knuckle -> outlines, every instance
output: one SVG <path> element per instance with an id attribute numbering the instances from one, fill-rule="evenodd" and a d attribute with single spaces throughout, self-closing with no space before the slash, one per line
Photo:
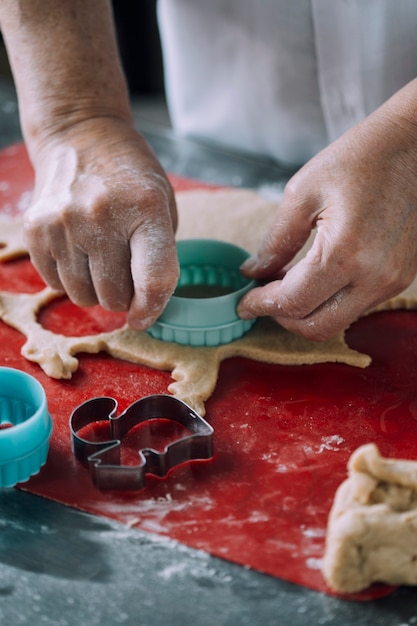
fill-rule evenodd
<path id="1" fill-rule="evenodd" d="M 297 173 L 286 183 L 284 191 L 284 199 L 290 204 L 297 204 L 300 200 L 304 193 L 303 177 L 301 173 Z"/>
<path id="2" fill-rule="evenodd" d="M 301 324 L 299 330 L 300 335 L 307 340 L 322 343 L 329 339 L 333 335 L 327 329 L 321 326 L 317 325 L 317 323 L 312 320 L 307 320 Z"/>
<path id="3" fill-rule="evenodd" d="M 276 311 L 280 316 L 291 319 L 296 320 L 301 320 L 309 311 L 309 309 L 304 307 L 302 300 L 298 298 L 296 299 L 284 296 L 281 296 L 275 307 Z"/>
<path id="4" fill-rule="evenodd" d="M 316 342 L 324 342 L 330 338 L 331 334 L 314 320 L 312 319 L 308 319 L 293 321 L 284 320 L 281 318 L 274 318 L 277 323 L 285 328 L 290 332 L 299 336 L 306 340 Z"/>
<path id="5" fill-rule="evenodd" d="M 23 226 L 24 231 L 24 235 L 27 241 L 30 241 L 38 239 L 41 237 L 44 231 L 44 221 L 41 215 L 34 215 L 28 212 L 25 216 Z"/>
<path id="6" fill-rule="evenodd" d="M 65 208 L 57 210 L 56 208 L 52 211 L 48 205 L 37 205 L 33 211 L 28 211 L 24 219 L 24 234 L 25 240 L 29 245 L 43 250 L 47 249 L 56 242 L 62 242 L 65 237 L 65 223 L 60 215 L 65 214 Z"/>
<path id="7" fill-rule="evenodd" d="M 399 293 L 408 287 L 415 277 L 415 273 L 408 263 L 405 265 L 400 262 L 395 260 L 387 263 L 387 259 L 381 259 L 381 262 L 376 261 L 374 256 L 372 264 L 371 262 L 365 267 L 361 267 L 365 284 L 370 284 L 370 289 L 377 293 L 392 295 Z"/>
<path id="8" fill-rule="evenodd" d="M 137 187 L 134 192 L 134 205 L 141 208 L 143 210 L 148 210 L 152 211 L 158 208 L 165 207 L 168 212 L 173 201 L 173 193 L 171 188 L 162 177 L 157 177 L 155 180 L 151 179 L 144 184 Z"/>

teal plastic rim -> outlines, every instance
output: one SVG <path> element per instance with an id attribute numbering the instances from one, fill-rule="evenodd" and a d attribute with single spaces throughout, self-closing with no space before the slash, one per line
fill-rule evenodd
<path id="1" fill-rule="evenodd" d="M 37 474 L 46 461 L 49 448 L 49 441 L 52 430 L 52 421 L 48 412 L 46 395 L 42 386 L 35 378 L 26 373 L 16 369 L 5 367 L 0 367 L 0 432 L 0 487 L 12 487 L 21 482 L 28 480 L 32 475 Z"/>
<path id="2" fill-rule="evenodd" d="M 236 313 L 238 303 L 245 293 L 256 286 L 256 282 L 245 278 L 240 271 L 241 264 L 249 257 L 249 253 L 236 245 L 221 241 L 206 239 L 190 239 L 177 242 L 177 250 L 180 268 L 180 276 L 177 288 L 159 319 L 148 331 L 154 338 L 183 345 L 200 346 L 216 346 L 234 341 L 250 330 L 256 320 L 241 320 Z M 212 289 L 222 291 L 221 295 L 210 296 Z M 200 292 L 199 297 L 192 297 L 195 288 Z M 182 294 L 185 287 L 190 292 L 185 298 Z M 203 294 L 206 288 L 208 297 Z"/>

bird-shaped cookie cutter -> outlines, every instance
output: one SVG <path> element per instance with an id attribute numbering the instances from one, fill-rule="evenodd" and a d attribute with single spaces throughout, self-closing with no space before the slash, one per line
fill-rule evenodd
<path id="1" fill-rule="evenodd" d="M 137 400 L 118 416 L 116 414 L 118 403 L 113 397 L 98 397 L 87 400 L 73 411 L 70 418 L 70 425 L 73 453 L 78 460 L 88 467 L 93 482 L 97 488 L 104 490 L 139 490 L 145 487 L 145 474 L 152 474 L 164 478 L 171 469 L 188 461 L 212 459 L 213 455 L 213 442 L 214 428 L 195 411 L 185 403 L 177 398 L 166 394 L 155 394 Z M 162 452 L 149 448 L 138 449 L 139 461 L 138 465 L 121 465 L 121 457 L 120 450 L 123 437 L 135 426 L 144 422 L 158 419 L 168 419 L 185 427 L 191 434 L 166 445 Z M 79 433 L 85 427 L 96 422 L 108 420 L 111 439 L 106 441 L 93 441 L 83 438 Z"/>

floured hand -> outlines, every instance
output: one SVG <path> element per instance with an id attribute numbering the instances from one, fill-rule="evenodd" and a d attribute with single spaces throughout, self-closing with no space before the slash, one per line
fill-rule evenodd
<path id="1" fill-rule="evenodd" d="M 360 316 L 383 301 L 398 294 L 412 282 L 417 270 L 417 191 L 414 174 L 417 161 L 417 128 L 412 118 L 415 113 L 417 82 L 412 82 L 382 107 L 311 160 L 289 182 L 274 222 L 256 255 L 245 264 L 244 271 L 248 276 L 269 281 L 266 285 L 249 292 L 240 303 L 239 312 L 243 318 L 269 315 L 287 329 L 312 340 L 325 340 L 347 327 Z M 307 256 L 291 267 L 290 263 L 315 227 L 317 231 L 313 245 Z"/>
<path id="2" fill-rule="evenodd" d="M 129 310 L 128 320 L 136 329 L 143 329 L 151 325 L 162 311 L 179 279 L 174 237 L 176 222 L 175 200 L 169 183 L 146 143 L 131 125 L 121 120 L 106 118 L 94 118 L 82 122 L 50 138 L 36 157 L 36 185 L 32 204 L 25 216 L 25 234 L 32 261 L 46 282 L 54 289 L 65 291 L 73 302 L 81 306 L 99 304 L 112 311 Z"/>
<path id="3" fill-rule="evenodd" d="M 33 263 L 47 283 L 56 290 L 64 290 L 77 305 L 100 304 L 109 310 L 127 310 L 129 323 L 139 330 L 151 326 L 162 311 L 177 283 L 178 273 L 174 236 L 176 221 L 174 197 L 166 177 L 147 144 L 134 128 L 128 90 L 118 53 L 111 3 L 100 0 L 61 2 L 53 0 L 6 0 L 0 3 L 0 27 L 5 41 L 18 94 L 22 132 L 35 172 L 35 189 L 32 204 L 25 217 L 26 238 Z"/>

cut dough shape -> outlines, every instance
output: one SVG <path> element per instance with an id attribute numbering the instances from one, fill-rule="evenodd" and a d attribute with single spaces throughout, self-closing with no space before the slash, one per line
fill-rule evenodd
<path id="1" fill-rule="evenodd" d="M 348 463 L 349 478 L 338 487 L 329 518 L 326 539 L 326 547 L 322 569 L 326 581 L 333 590 L 340 593 L 357 593 L 377 581 L 393 585 L 417 585 L 417 461 L 383 459 L 375 444 L 367 444 L 357 449 L 352 455 Z"/>
<path id="2" fill-rule="evenodd" d="M 290 365 L 329 362 L 341 362 L 365 368 L 370 362 L 369 357 L 352 350 L 346 345 L 341 334 L 322 345 L 302 339 L 287 331 L 268 319 L 259 320 L 251 331 L 237 341 L 216 347 L 190 347 L 156 340 L 147 333 L 132 330 L 126 326 L 110 332 L 84 337 L 69 337 L 57 334 L 43 328 L 37 320 L 37 315 L 41 308 L 61 295 L 46 287 L 41 293 L 29 294 L 0 292 L 0 318 L 26 336 L 27 340 L 22 348 L 22 353 L 28 360 L 38 363 L 51 378 L 70 378 L 79 365 L 74 355 L 81 352 L 94 353 L 105 351 L 117 358 L 159 369 L 171 371 L 174 382 L 169 385 L 168 390 L 191 406 L 200 414 L 205 415 L 204 402 L 210 397 L 216 385 L 220 363 L 227 358 L 238 356 L 265 362 Z"/>
<path id="3" fill-rule="evenodd" d="M 287 331 L 268 319 L 260 319 L 250 332 L 236 342 L 212 348 L 196 348 L 159 341 L 142 332 L 134 331 L 126 327 L 107 333 L 86 337 L 64 337 L 43 328 L 37 321 L 37 312 L 59 295 L 48 288 L 36 294 L 14 294 L 0 291 L 0 318 L 27 336 L 27 340 L 21 351 L 26 358 L 39 364 L 48 375 L 54 378 L 70 378 L 78 366 L 77 353 L 84 352 L 96 353 L 103 350 L 115 357 L 159 369 L 171 371 L 174 382 L 169 385 L 168 390 L 204 415 L 204 403 L 215 389 L 220 363 L 224 359 L 236 356 L 277 364 L 296 365 L 329 362 L 340 362 L 364 368 L 370 363 L 370 357 L 352 350 L 345 343 L 343 333 L 324 343 L 310 342 Z M 184 191 L 176 194 L 179 217 L 178 239 L 203 237 L 224 240 L 241 246 L 251 252 L 256 250 L 275 214 L 279 204 L 265 199 L 255 192 L 246 189 Z M 20 246 L 19 231 L 22 227 L 21 222 L 15 229 L 3 230 L 6 245 L 2 252 L 8 251 L 16 256 L 28 252 Z M 415 286 L 408 290 L 407 308 L 415 308 L 417 301 Z M 403 300 L 389 301 L 387 308 L 396 308 L 396 302 L 403 307 Z M 300 255 L 306 252 L 307 243 Z"/>

